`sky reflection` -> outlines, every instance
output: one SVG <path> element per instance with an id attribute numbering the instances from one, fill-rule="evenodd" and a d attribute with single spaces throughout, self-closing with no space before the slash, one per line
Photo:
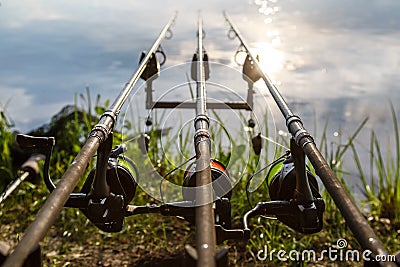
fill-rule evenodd
<path id="1" fill-rule="evenodd" d="M 367 5 L 364 0 L 319 0 L 192 1 L 174 0 L 149 2 L 137 1 L 63 1 L 3 0 L 0 9 L 0 102 L 15 123 L 16 128 L 24 132 L 45 123 L 66 104 L 74 103 L 74 93 L 84 93 L 86 85 L 90 87 L 93 95 L 101 94 L 103 100 L 115 98 L 135 69 L 141 51 L 149 47 L 174 10 L 180 12 L 173 30 L 174 38 L 163 42 L 163 47 L 168 56 L 166 67 L 170 67 L 190 60 L 196 47 L 195 36 L 197 10 L 202 9 L 206 33 L 205 45 L 211 60 L 240 69 L 234 62 L 233 56 L 239 44 L 236 40 L 230 41 L 227 37 L 227 26 L 222 16 L 222 10 L 227 10 L 244 36 L 262 59 L 262 64 L 291 106 L 310 125 L 327 119 L 331 121 L 332 134 L 342 128 L 343 134 L 350 133 L 363 118 L 370 117 L 368 127 L 381 130 L 390 128 L 389 99 L 395 104 L 399 102 L 400 25 L 399 20 L 400 2 L 395 0 L 369 1 Z M 232 82 L 236 79 L 212 70 L 211 76 L 221 83 Z M 257 88 L 268 95 L 263 84 L 257 82 Z M 184 73 L 175 79 L 186 81 Z M 175 81 L 170 73 L 170 83 Z M 283 123 L 277 127 L 284 129 Z M 160 80 L 160 87 L 165 84 Z"/>

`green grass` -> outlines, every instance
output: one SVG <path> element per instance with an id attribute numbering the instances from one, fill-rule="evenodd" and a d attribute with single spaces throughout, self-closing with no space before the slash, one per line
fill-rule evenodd
<path id="1" fill-rule="evenodd" d="M 78 209 L 63 209 L 56 223 L 49 231 L 42 243 L 45 259 L 44 266 L 68 266 L 68 262 L 78 261 L 73 255 L 85 255 L 83 251 L 98 247 L 100 251 L 114 250 L 127 259 L 132 251 L 143 257 L 162 251 L 168 254 L 182 252 L 184 244 L 193 242 L 194 227 L 188 223 L 173 217 L 165 217 L 154 214 L 126 217 L 123 230 L 116 234 L 104 233 L 95 228 Z M 395 108 L 391 105 L 393 128 L 394 144 L 389 143 L 384 147 L 374 132 L 371 132 L 370 146 L 369 177 L 366 173 L 365 163 L 361 162 L 356 145 L 357 137 L 363 130 L 367 120 L 362 121 L 355 131 L 347 138 L 342 137 L 334 146 L 328 141 L 327 133 L 328 120 L 324 125 L 318 146 L 341 181 L 348 187 L 345 180 L 350 174 L 341 163 L 346 156 L 353 159 L 365 199 L 359 204 L 369 207 L 365 215 L 391 253 L 400 246 L 399 236 L 400 202 L 400 171 L 399 167 L 400 153 L 399 131 Z M 230 263 L 235 266 L 263 266 L 267 263 L 257 260 L 257 252 L 266 245 L 269 250 L 275 249 L 292 250 L 314 249 L 320 251 L 334 244 L 338 238 L 346 238 L 351 248 L 361 249 L 347 227 L 343 218 L 328 194 L 321 187 L 326 205 L 326 211 L 324 215 L 324 228 L 320 233 L 312 235 L 300 235 L 276 220 L 271 220 L 261 217 L 252 219 L 252 229 L 250 242 L 225 241 L 230 247 Z M 266 144 L 262 156 L 257 156 L 250 150 L 248 157 L 244 152 L 250 141 L 244 132 L 231 133 L 223 128 L 213 127 L 212 131 L 214 155 L 218 159 L 229 166 L 230 175 L 239 181 L 233 190 L 232 205 L 232 222 L 234 227 L 241 228 L 243 214 L 251 208 L 246 199 L 246 182 L 252 174 L 284 153 L 283 148 Z M 192 131 L 175 133 L 162 137 L 155 131 L 149 133 L 151 139 L 149 156 L 143 156 L 135 139 L 128 143 L 128 156 L 132 157 L 141 169 L 140 183 L 148 188 L 154 188 L 153 195 L 159 197 L 159 181 L 150 179 L 155 170 L 162 175 L 167 174 L 185 160 L 175 151 L 177 142 L 186 158 L 193 156 Z M 75 98 L 75 114 L 59 131 L 65 133 L 57 141 L 52 160 L 51 176 L 55 178 L 62 176 L 83 143 L 88 132 L 97 122 L 95 118 L 104 111 L 109 102 L 101 103 L 100 98 L 96 97 L 94 105 L 88 89 L 87 94 Z M 0 211 L 1 239 L 15 245 L 48 196 L 48 192 L 43 183 L 35 184 L 25 181 L 1 207 Z M 13 143 L 12 126 L 2 111 L 0 121 L 0 131 L 1 135 L 0 150 L 1 169 L 6 173 L 1 176 L 14 177 L 16 174 L 11 165 L 12 160 L 9 150 Z M 132 203 L 136 205 L 157 204 L 161 203 L 139 187 Z M 251 203 L 269 200 L 266 183 L 264 181 L 259 188 L 250 194 Z M 168 180 L 178 185 L 182 183 L 185 166 L 168 176 Z M 235 135 L 229 150 L 221 145 L 223 136 Z M 155 113 L 153 129 L 157 129 L 165 114 Z M 130 138 L 116 131 L 115 136 L 115 145 Z M 140 126 L 131 122 L 127 122 L 130 128 L 138 135 Z M 170 198 L 179 197 L 179 189 L 171 192 Z M 281 262 L 276 259 L 267 266 L 280 266 Z M 268 136 L 274 129 L 263 129 L 263 135 Z M 288 142 L 278 135 L 276 142 L 281 143 Z M 266 176 L 266 171 L 254 180 L 260 181 Z M 212 113 L 213 118 L 221 121 L 217 113 Z M 263 122 L 267 125 L 268 118 L 266 115 Z"/>
<path id="2" fill-rule="evenodd" d="M 386 155 L 383 154 L 381 140 L 377 137 L 374 131 L 371 131 L 369 154 L 370 158 L 368 170 L 370 174 L 368 178 L 366 175 L 357 150 L 354 145 L 352 146 L 353 158 L 359 172 L 358 175 L 362 185 L 362 191 L 370 208 L 372 215 L 390 219 L 397 223 L 400 222 L 400 147 L 398 122 L 394 105 L 390 105 L 393 123 L 394 139 L 394 144 L 390 144 L 389 139 L 387 140 Z"/>
<path id="3" fill-rule="evenodd" d="M 4 189 L 11 180 L 14 172 L 12 164 L 12 160 L 10 152 L 12 145 L 14 141 L 14 136 L 11 130 L 13 125 L 6 116 L 5 109 L 0 104 L 0 164 L 0 192 L 4 190 Z"/>

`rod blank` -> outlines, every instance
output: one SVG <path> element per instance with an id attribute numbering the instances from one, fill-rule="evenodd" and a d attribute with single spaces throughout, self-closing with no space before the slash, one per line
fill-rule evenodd
<path id="1" fill-rule="evenodd" d="M 203 37 L 203 21 L 199 13 L 198 24 L 197 63 L 197 77 L 196 81 L 197 87 L 196 107 L 195 130 L 196 130 L 194 140 L 196 155 L 196 204 L 201 204 L 195 208 L 195 212 L 196 234 L 195 232 L 197 254 L 198 254 L 197 266 L 201 267 L 205 266 L 210 267 L 215 267 L 216 263 L 215 256 L 216 240 L 214 216 L 213 203 L 212 179 L 211 175 L 210 158 L 211 152 L 209 128 L 209 119 L 207 115 L 207 103 L 205 83 L 205 68 L 203 58 L 204 54 Z"/>

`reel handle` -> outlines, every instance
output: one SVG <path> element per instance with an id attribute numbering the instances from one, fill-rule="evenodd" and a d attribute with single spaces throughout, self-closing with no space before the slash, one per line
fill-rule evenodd
<path id="1" fill-rule="evenodd" d="M 28 172 L 29 174 L 30 179 L 35 179 L 39 174 L 39 168 L 38 161 L 41 160 L 45 160 L 45 155 L 41 154 L 32 154 L 21 166 L 19 169 L 19 172 L 23 173 L 24 172 Z"/>
<path id="2" fill-rule="evenodd" d="M 52 148 L 55 144 L 55 140 L 54 137 L 38 137 L 27 135 L 21 134 L 17 134 L 16 139 L 17 143 L 23 148 L 33 148 L 31 147 L 46 149 Z"/>
<path id="3" fill-rule="evenodd" d="M 51 193 L 56 187 L 49 174 L 50 161 L 53 148 L 55 144 L 55 137 L 36 137 L 28 135 L 18 134 L 16 138 L 17 143 L 23 148 L 37 148 L 45 153 L 45 162 L 43 168 L 43 178 L 47 188 L 48 188 Z"/>

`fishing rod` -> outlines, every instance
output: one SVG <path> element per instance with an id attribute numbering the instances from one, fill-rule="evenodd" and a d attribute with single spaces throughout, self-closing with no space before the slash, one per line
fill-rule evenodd
<path id="1" fill-rule="evenodd" d="M 227 248 L 216 249 L 216 245 L 227 239 L 223 235 L 215 233 L 219 229 L 230 228 L 231 223 L 230 204 L 231 191 L 232 187 L 228 172 L 223 164 L 215 159 L 211 159 L 211 144 L 209 128 L 210 124 L 210 119 L 207 113 L 207 109 L 236 109 L 251 110 L 252 106 L 246 102 L 207 102 L 206 83 L 210 75 L 208 56 L 203 43 L 204 36 L 203 21 L 199 13 L 197 35 L 197 49 L 193 56 L 191 66 L 191 77 L 196 83 L 196 97 L 194 102 L 180 101 L 153 101 L 153 93 L 152 86 L 153 78 L 143 77 L 146 81 L 146 107 L 150 112 L 154 109 L 195 109 L 194 126 L 195 130 L 194 137 L 195 160 L 185 171 L 182 189 L 183 201 L 150 206 L 139 206 L 129 205 L 127 216 L 148 213 L 159 213 L 165 216 L 180 216 L 195 226 L 196 249 L 189 245 L 185 246 L 185 257 L 184 266 L 227 266 Z M 145 140 L 140 140 L 139 144 L 146 148 Z M 155 72 L 156 64 L 152 64 L 154 69 L 151 73 Z M 148 118 L 146 125 L 151 125 Z M 165 175 L 164 179 L 172 172 L 178 168 Z"/>
<path id="2" fill-rule="evenodd" d="M 283 97 L 267 75 L 262 69 L 256 56 L 251 52 L 250 47 L 244 39 L 237 28 L 233 23 L 226 11 L 223 14 L 230 28 L 227 36 L 231 39 L 237 38 L 240 43 L 240 47 L 244 49 L 247 54 L 247 60 L 251 60 L 251 66 L 257 74 L 256 79 L 262 79 L 265 83 L 270 93 L 284 117 L 286 121 L 286 125 L 293 138 L 297 144 L 309 159 L 317 174 L 321 179 L 324 185 L 344 217 L 350 229 L 364 250 L 371 250 L 374 256 L 387 256 L 388 253 L 383 244 L 377 236 L 354 202 L 336 176 L 316 146 L 312 137 L 304 127 L 300 118 L 292 112 Z M 395 264 L 387 262 L 388 265 Z"/>
<path id="3" fill-rule="evenodd" d="M 49 183 L 49 188 L 52 192 L 31 224 L 26 230 L 22 238 L 11 255 L 8 257 L 3 266 L 21 266 L 31 250 L 45 235 L 60 213 L 64 206 L 71 198 L 71 194 L 77 183 L 84 173 L 88 164 L 98 150 L 98 154 L 97 163 L 99 168 L 102 167 L 103 171 L 108 168 L 106 162 L 104 162 L 104 158 L 109 156 L 112 143 L 112 131 L 117 121 L 117 118 L 123 105 L 132 91 L 139 78 L 146 69 L 148 63 L 151 58 L 155 57 L 155 53 L 160 46 L 162 40 L 171 32 L 170 29 L 175 20 L 177 13 L 175 12 L 164 27 L 135 72 L 128 81 L 119 95 L 107 111 L 102 114 L 98 122 L 91 131 L 87 140 L 77 155 L 56 186 Z M 91 203 L 94 211 L 98 208 L 102 208 L 104 212 L 107 212 L 107 208 L 100 204 L 109 202 L 118 203 L 122 198 L 110 193 L 110 189 L 107 185 L 105 174 L 100 170 L 94 182 L 95 192 Z M 36 137 L 20 136 L 19 139 L 21 145 L 25 147 L 30 147 L 51 148 L 54 143 L 54 139 L 43 137 Z M 104 223 L 105 227 L 113 227 L 115 224 L 115 218 L 108 218 L 112 221 Z M 88 196 L 79 195 L 75 195 L 77 203 Z"/>
<path id="4" fill-rule="evenodd" d="M 203 23 L 201 15 L 199 13 L 197 37 L 198 38 L 196 58 L 195 62 L 197 71 L 196 80 L 196 116 L 194 120 L 195 132 L 194 140 L 196 155 L 196 204 L 200 205 L 195 208 L 195 219 L 196 231 L 195 235 L 196 241 L 196 248 L 198 256 L 197 266 L 205 266 L 216 267 L 215 257 L 216 239 L 214 219 L 213 200 L 213 194 L 211 170 L 210 164 L 211 156 L 211 143 L 209 129 L 210 118 L 207 115 L 207 100 L 205 84 L 206 79 L 205 74 L 203 37 Z"/>
<path id="5" fill-rule="evenodd" d="M 32 156 L 27 159 L 21 166 L 19 170 L 20 175 L 12 182 L 0 196 L 0 204 L 26 179 L 29 178 L 33 180 L 39 173 L 38 161 L 44 159 L 44 155 L 38 154 L 33 154 Z"/>

